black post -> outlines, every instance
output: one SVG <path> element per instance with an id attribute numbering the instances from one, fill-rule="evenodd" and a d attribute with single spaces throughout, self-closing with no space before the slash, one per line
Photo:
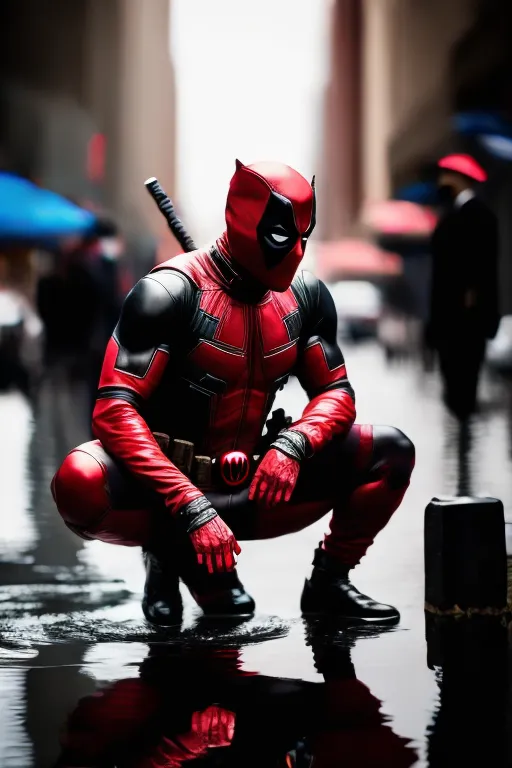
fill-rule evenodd
<path id="1" fill-rule="evenodd" d="M 433 498 L 425 511 L 425 609 L 435 613 L 470 613 L 503 614 L 507 613 L 507 563 L 505 539 L 505 526 L 503 504 L 498 499 L 469 497 Z"/>

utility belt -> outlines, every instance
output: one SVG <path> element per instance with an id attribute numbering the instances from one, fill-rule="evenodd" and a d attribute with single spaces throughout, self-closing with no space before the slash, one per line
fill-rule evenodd
<path id="1" fill-rule="evenodd" d="M 153 434 L 162 451 L 175 465 L 180 471 L 192 481 L 197 488 L 204 492 L 221 488 L 227 492 L 241 490 L 248 486 L 252 478 L 261 456 L 266 452 L 281 430 L 286 428 L 291 422 L 291 417 L 286 417 L 283 409 L 277 409 L 266 423 L 267 431 L 256 448 L 255 454 L 249 455 L 242 451 L 236 450 L 230 451 L 219 457 L 212 457 L 195 453 L 195 445 L 190 441 L 174 438 L 164 433 L 154 432 Z"/>

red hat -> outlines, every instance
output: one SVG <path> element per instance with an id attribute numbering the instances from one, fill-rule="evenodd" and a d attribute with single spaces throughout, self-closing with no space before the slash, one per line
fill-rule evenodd
<path id="1" fill-rule="evenodd" d="M 472 179 L 478 182 L 485 182 L 487 179 L 487 174 L 484 170 L 471 156 L 463 154 L 453 154 L 445 157 L 438 161 L 438 167 L 456 172 Z"/>

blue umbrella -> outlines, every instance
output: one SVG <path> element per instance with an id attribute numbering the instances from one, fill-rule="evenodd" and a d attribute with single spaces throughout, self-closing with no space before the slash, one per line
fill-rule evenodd
<path id="1" fill-rule="evenodd" d="M 452 119 L 455 131 L 461 134 L 474 137 L 479 144 L 492 156 L 501 160 L 512 161 L 512 123 L 502 117 L 499 113 L 482 111 L 471 111 L 455 114 Z"/>
<path id="2" fill-rule="evenodd" d="M 394 195 L 395 199 L 415 203 L 421 205 L 436 205 L 438 202 L 438 194 L 436 184 L 433 182 L 418 182 L 407 185 L 399 189 Z"/>
<path id="3" fill-rule="evenodd" d="M 499 135 L 508 137 L 512 137 L 512 124 L 498 113 L 482 111 L 469 111 L 455 114 L 452 119 L 454 130 L 458 133 L 471 136 L 484 134 L 493 135 Z"/>
<path id="4" fill-rule="evenodd" d="M 512 138 L 506 136 L 493 134 L 481 134 L 476 138 L 479 142 L 489 154 L 501 160 L 512 161 Z"/>
<path id="5" fill-rule="evenodd" d="M 0 175 L 0 240 L 17 242 L 50 240 L 60 237 L 86 234 L 95 228 L 96 218 L 93 214 L 72 203 L 59 195 L 38 187 L 27 180 L 3 171 Z"/>

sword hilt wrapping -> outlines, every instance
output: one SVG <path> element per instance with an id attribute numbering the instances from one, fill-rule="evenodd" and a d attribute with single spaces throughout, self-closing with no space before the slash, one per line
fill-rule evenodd
<path id="1" fill-rule="evenodd" d="M 146 188 L 166 220 L 170 230 L 185 252 L 190 252 L 196 250 L 196 246 L 194 242 L 187 232 L 183 224 L 176 213 L 172 202 L 165 192 L 156 178 L 152 177 L 145 182 Z"/>

